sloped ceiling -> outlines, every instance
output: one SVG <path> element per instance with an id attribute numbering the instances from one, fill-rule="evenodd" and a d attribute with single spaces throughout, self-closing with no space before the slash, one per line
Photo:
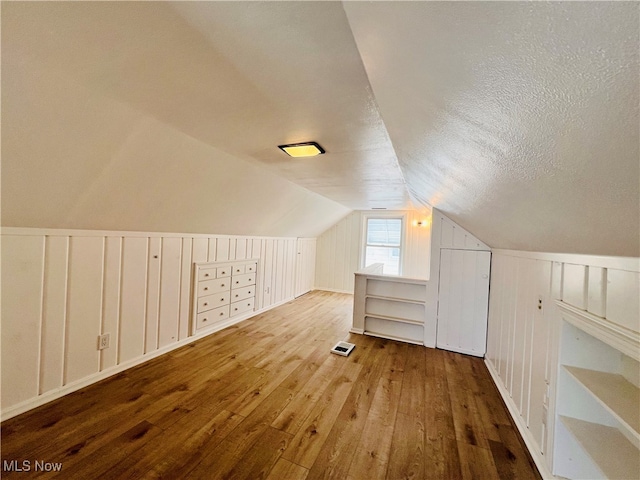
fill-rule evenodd
<path id="1" fill-rule="evenodd" d="M 316 235 L 352 209 L 435 206 L 492 247 L 530 250 L 636 256 L 640 254 L 640 197 L 638 95 L 638 3 L 450 2 L 3 2 L 2 15 L 2 225 L 273 235 Z M 276 148 L 277 144 L 316 140 L 328 151 L 321 157 L 293 161 Z"/>

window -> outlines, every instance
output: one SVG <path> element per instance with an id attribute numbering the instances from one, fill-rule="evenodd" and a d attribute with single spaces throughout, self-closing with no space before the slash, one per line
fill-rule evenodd
<path id="1" fill-rule="evenodd" d="M 383 274 L 398 275 L 401 273 L 401 261 L 402 229 L 403 219 L 397 218 L 366 218 L 366 224 L 365 245 L 364 266 L 366 267 L 375 263 L 384 263 Z"/>

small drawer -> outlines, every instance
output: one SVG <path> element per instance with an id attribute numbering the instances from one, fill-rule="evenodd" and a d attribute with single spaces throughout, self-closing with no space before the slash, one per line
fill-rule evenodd
<path id="1" fill-rule="evenodd" d="M 198 282 L 198 297 L 210 295 L 214 293 L 229 291 L 230 289 L 230 278 L 223 278 L 221 279 L 217 279 Z"/>
<path id="2" fill-rule="evenodd" d="M 232 270 L 230 266 L 225 266 L 227 267 L 218 267 L 216 270 L 216 278 L 224 278 L 229 277 L 231 276 L 231 272 Z"/>
<path id="3" fill-rule="evenodd" d="M 254 298 L 250 298 L 245 300 L 239 301 L 231 304 L 230 312 L 230 316 L 234 316 L 248 311 L 252 311 L 254 307 Z"/>
<path id="4" fill-rule="evenodd" d="M 198 281 L 210 280 L 216 278 L 216 269 L 214 268 L 211 268 L 207 269 L 199 269 L 198 276 Z"/>
<path id="5" fill-rule="evenodd" d="M 220 306 L 229 304 L 229 292 L 219 292 L 221 293 L 200 297 L 198 299 L 198 313 L 204 312 Z"/>
<path id="6" fill-rule="evenodd" d="M 206 328 L 213 325 L 218 322 L 229 318 L 229 307 L 230 306 L 226 305 L 203 313 L 198 314 L 196 318 L 196 329 Z"/>
<path id="7" fill-rule="evenodd" d="M 242 275 L 234 276 L 232 280 L 233 280 L 232 287 L 235 288 L 243 287 L 255 284 L 255 273 L 249 273 Z"/>
<path id="8" fill-rule="evenodd" d="M 255 286 L 252 285 L 247 287 L 239 288 L 232 289 L 231 294 L 231 302 L 235 302 L 249 298 L 255 296 Z"/>
<path id="9" fill-rule="evenodd" d="M 235 277 L 235 275 L 244 274 L 245 272 L 245 265 L 234 265 L 232 270 Z"/>
<path id="10" fill-rule="evenodd" d="M 252 263 L 250 264 L 246 264 L 245 267 L 245 273 L 255 273 L 257 270 L 257 265 L 256 263 Z"/>

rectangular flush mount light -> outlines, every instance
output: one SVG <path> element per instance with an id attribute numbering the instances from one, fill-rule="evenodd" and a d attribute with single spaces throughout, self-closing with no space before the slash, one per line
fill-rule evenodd
<path id="1" fill-rule="evenodd" d="M 279 148 L 292 157 L 307 157 L 316 156 L 325 153 L 325 151 L 318 143 L 314 142 L 306 142 L 304 143 L 299 143 L 295 144 L 283 145 L 277 146 Z"/>

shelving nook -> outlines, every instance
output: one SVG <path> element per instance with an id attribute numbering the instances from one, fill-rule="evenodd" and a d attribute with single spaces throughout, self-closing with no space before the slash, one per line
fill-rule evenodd
<path id="1" fill-rule="evenodd" d="M 560 355 L 556 412 L 557 416 L 554 461 L 554 475 L 575 479 L 625 479 L 638 478 L 640 467 L 640 346 L 638 333 L 558 301 L 561 318 Z"/>

